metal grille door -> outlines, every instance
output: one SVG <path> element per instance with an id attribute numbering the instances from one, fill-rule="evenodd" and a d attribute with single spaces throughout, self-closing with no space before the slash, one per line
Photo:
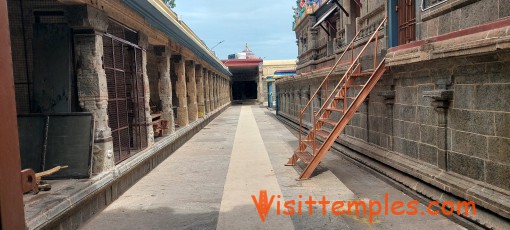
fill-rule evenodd
<path id="1" fill-rule="evenodd" d="M 405 44 L 415 40 L 415 26 L 416 22 L 415 5 L 415 0 L 398 0 L 397 10 L 398 16 L 398 23 L 399 33 L 398 37 L 399 45 Z"/>
<path id="2" fill-rule="evenodd" d="M 107 80 L 108 96 L 108 105 L 109 125 L 112 131 L 114 150 L 115 162 L 118 163 L 128 158 L 133 154 L 147 147 L 147 124 L 145 113 L 145 105 L 142 62 L 142 50 L 136 45 L 137 41 L 137 33 L 114 22 L 109 25 L 108 33 L 103 36 L 104 62 L 103 62 Z"/>

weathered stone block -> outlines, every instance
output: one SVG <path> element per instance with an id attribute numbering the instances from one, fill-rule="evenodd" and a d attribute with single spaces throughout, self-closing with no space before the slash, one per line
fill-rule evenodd
<path id="1" fill-rule="evenodd" d="M 420 128 L 419 124 L 408 122 L 404 122 L 404 130 L 405 134 L 404 136 L 405 138 L 410 140 L 419 141 L 420 139 Z"/>
<path id="2" fill-rule="evenodd" d="M 413 141 L 407 140 L 404 139 L 403 146 L 403 154 L 404 154 L 417 159 L 418 157 L 418 143 Z"/>
<path id="3" fill-rule="evenodd" d="M 419 129 L 420 137 L 420 141 L 423 143 L 429 144 L 430 145 L 437 146 L 437 132 L 438 128 L 434 126 L 420 125 L 420 131 Z"/>
<path id="4" fill-rule="evenodd" d="M 416 120 L 416 113 L 417 111 L 416 106 L 412 106 L 396 104 L 394 107 L 395 114 L 394 115 L 395 119 L 398 119 L 406 121 L 415 122 Z"/>
<path id="5" fill-rule="evenodd" d="M 438 22 L 439 26 L 438 30 L 439 34 L 443 34 L 451 32 L 451 14 L 449 13 L 442 15 L 439 18 L 438 16 L 439 21 Z"/>
<path id="6" fill-rule="evenodd" d="M 394 151 L 398 152 L 405 155 L 418 159 L 418 147 L 417 142 L 411 141 L 404 139 L 398 138 L 394 138 Z"/>
<path id="7" fill-rule="evenodd" d="M 391 135 L 392 133 L 393 119 L 387 118 L 382 118 L 383 124 L 381 132 L 386 134 Z"/>
<path id="8" fill-rule="evenodd" d="M 476 180 L 483 180 L 484 176 L 484 161 L 480 159 L 461 154 L 454 153 L 452 152 L 448 152 L 448 167 L 450 171 L 469 177 Z"/>
<path id="9" fill-rule="evenodd" d="M 504 138 L 493 137 L 489 137 L 488 140 L 488 154 L 489 160 L 496 162 L 508 164 L 510 164 L 510 139 Z"/>
<path id="10" fill-rule="evenodd" d="M 369 127 L 370 131 L 379 132 L 381 131 L 382 122 L 382 118 L 381 117 L 369 116 Z"/>
<path id="11" fill-rule="evenodd" d="M 398 87 L 396 91 L 396 103 L 400 104 L 409 105 L 416 105 L 417 103 L 417 87 Z"/>
<path id="12" fill-rule="evenodd" d="M 377 132 L 370 131 L 369 134 L 369 139 L 368 137 L 369 142 L 376 145 L 380 145 L 380 134 Z"/>
<path id="13" fill-rule="evenodd" d="M 460 9 L 453 11 L 449 14 L 451 14 L 451 31 L 455 31 L 460 30 L 462 22 L 461 17 L 461 9 Z"/>
<path id="14" fill-rule="evenodd" d="M 508 2 L 505 1 L 507 0 L 500 0 L 499 9 L 499 18 L 502 18 L 510 16 L 510 4 L 508 4 Z M 507 4 L 503 4 L 501 3 L 506 3 Z"/>
<path id="15" fill-rule="evenodd" d="M 472 85 L 481 84 L 490 83 L 490 79 L 487 77 L 480 77 L 482 76 L 486 76 L 486 74 L 484 73 L 471 74 L 469 73 L 462 73 L 464 74 L 459 74 L 454 76 L 455 80 L 455 84 L 468 84 Z M 480 65 L 480 68 L 484 67 L 482 66 L 484 65 Z"/>
<path id="16" fill-rule="evenodd" d="M 510 190 L 510 180 L 508 179 L 510 176 L 510 166 L 493 162 L 486 162 L 486 174 L 485 181 L 490 184 L 494 185 L 507 190 Z"/>
<path id="17" fill-rule="evenodd" d="M 452 133 L 452 149 L 450 150 L 467 155 L 474 156 L 480 158 L 487 159 L 487 149 L 488 151 L 487 142 L 487 137 L 470 133 L 454 131 Z"/>
<path id="18" fill-rule="evenodd" d="M 494 135 L 494 117 L 493 113 L 489 112 L 470 111 L 466 110 L 451 109 L 448 114 L 450 114 L 448 123 L 449 123 L 451 128 L 459 130 L 473 133 L 477 133 L 485 135 Z"/>
<path id="19" fill-rule="evenodd" d="M 498 0 L 486 0 L 484 1 L 480 1 L 466 6 L 462 8 L 461 12 L 462 28 L 466 28 L 496 20 L 499 16 L 498 9 Z"/>
<path id="20" fill-rule="evenodd" d="M 472 65 L 464 65 L 458 66 L 454 69 L 453 73 L 455 76 L 455 83 L 458 84 L 469 84 L 473 82 L 465 82 L 461 76 L 466 76 L 464 75 L 473 76 L 479 76 L 484 74 L 485 72 L 485 65 L 483 64 L 479 64 L 475 65 L 471 64 Z"/>
<path id="21" fill-rule="evenodd" d="M 431 164 L 437 166 L 438 156 L 438 151 L 436 147 L 420 143 L 419 145 L 418 156 L 419 159 L 426 162 Z"/>
<path id="22" fill-rule="evenodd" d="M 383 148 L 388 149 L 389 147 L 389 136 L 384 134 L 380 134 L 379 146 Z"/>
<path id="23" fill-rule="evenodd" d="M 510 138 L 510 113 L 496 113 L 495 116 L 495 131 L 497 136 L 505 137 Z"/>
<path id="24" fill-rule="evenodd" d="M 428 97 L 424 97 L 423 94 L 424 91 L 431 91 L 435 89 L 435 88 L 434 84 L 428 84 L 424 85 L 419 85 L 417 90 L 418 94 L 417 99 L 417 104 L 421 106 L 430 106 L 433 100 L 432 98 Z"/>
<path id="25" fill-rule="evenodd" d="M 435 112 L 433 107 L 426 107 L 418 106 L 417 109 L 417 121 L 415 122 L 419 123 L 434 126 L 438 124 L 438 115 L 436 111 Z"/>
<path id="26" fill-rule="evenodd" d="M 439 24 L 442 24 L 439 22 L 439 18 L 435 18 L 426 22 L 428 29 L 427 31 L 428 37 L 433 37 L 438 35 L 438 28 Z"/>
<path id="27" fill-rule="evenodd" d="M 393 123 L 393 135 L 397 137 L 405 137 L 405 131 L 404 122 L 399 120 L 394 120 Z"/>
<path id="28" fill-rule="evenodd" d="M 419 71 L 413 72 L 411 73 L 415 80 L 415 87 L 417 87 L 423 85 L 429 84 L 434 81 L 431 80 L 431 71 L 428 69 L 424 69 Z M 418 90 L 418 97 L 420 96 L 420 92 Z"/>
<path id="29" fill-rule="evenodd" d="M 451 63 L 450 66 L 445 67 L 441 68 L 435 68 L 430 71 L 430 81 L 431 83 L 435 83 L 439 80 L 444 79 L 450 79 L 453 74 L 453 68 L 451 68 Z M 437 63 L 436 61 L 434 64 L 434 68 L 437 64 Z M 444 62 L 448 63 L 450 62 L 446 61 Z M 444 59 L 440 60 L 443 61 L 443 60 Z"/>
<path id="30" fill-rule="evenodd" d="M 367 129 L 367 120 L 368 116 L 365 114 L 360 114 L 360 127 L 364 129 Z"/>
<path id="31" fill-rule="evenodd" d="M 475 104 L 474 106 L 475 90 L 476 86 L 474 85 L 455 85 L 454 88 L 454 93 L 453 108 L 466 109 L 474 109 Z"/>
<path id="32" fill-rule="evenodd" d="M 479 110 L 483 110 L 500 111 L 510 112 L 510 84 L 489 84 L 485 85 L 480 85 L 476 87 L 475 96 L 475 109 Z"/>

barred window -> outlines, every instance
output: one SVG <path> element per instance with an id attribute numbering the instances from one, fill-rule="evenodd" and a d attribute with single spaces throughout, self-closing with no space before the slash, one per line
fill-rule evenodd
<path id="1" fill-rule="evenodd" d="M 424 10 L 434 6 L 440 3 L 448 1 L 446 0 L 422 0 L 422 9 Z"/>

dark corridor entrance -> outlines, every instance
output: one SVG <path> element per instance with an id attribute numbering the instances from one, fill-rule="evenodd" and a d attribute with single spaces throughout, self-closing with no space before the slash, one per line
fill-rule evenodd
<path id="1" fill-rule="evenodd" d="M 233 96 L 233 100 L 246 100 L 257 99 L 257 82 L 255 81 L 234 81 L 232 86 Z"/>

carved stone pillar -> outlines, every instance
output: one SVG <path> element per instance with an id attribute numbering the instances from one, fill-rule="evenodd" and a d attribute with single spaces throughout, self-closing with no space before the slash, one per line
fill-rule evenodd
<path id="1" fill-rule="evenodd" d="M 139 40 L 139 46 L 143 48 L 142 53 L 142 74 L 143 78 L 144 96 L 145 101 L 144 102 L 145 117 L 147 124 L 147 136 L 148 146 L 152 146 L 154 143 L 154 133 L 152 125 L 148 125 L 152 120 L 151 121 L 150 100 L 150 91 L 149 80 L 147 70 L 147 56 L 146 51 L 149 45 L 148 38 L 145 34 L 139 33 L 138 32 Z"/>
<path id="2" fill-rule="evenodd" d="M 312 51 L 311 58 L 313 60 L 317 60 L 318 58 L 318 49 L 317 51 L 318 45 L 318 37 L 319 31 L 318 33 L 318 28 L 312 28 L 316 21 L 316 17 L 312 16 L 309 21 L 310 25 L 308 33 L 309 33 L 309 42 L 310 42 L 309 47 Z"/>
<path id="3" fill-rule="evenodd" d="M 172 106 L 172 83 L 170 77 L 170 67 L 171 55 L 164 46 L 156 46 L 155 49 L 156 54 L 158 57 L 159 88 L 159 94 L 161 102 L 161 106 L 162 112 L 161 119 L 168 121 L 168 129 L 163 131 L 164 136 L 175 132 L 175 125 L 174 114 Z"/>
<path id="4" fill-rule="evenodd" d="M 210 71 L 206 70 L 205 69 L 204 76 L 204 80 L 205 96 L 204 94 L 205 100 L 205 108 L 206 114 L 209 114 L 211 110 L 210 107 L 210 94 L 209 79 Z"/>
<path id="5" fill-rule="evenodd" d="M 393 108 L 395 101 L 395 92 L 394 90 L 390 90 L 388 91 L 384 91 L 379 93 L 378 95 L 383 97 L 387 110 L 387 115 L 388 121 L 391 123 L 387 126 L 392 128 L 388 131 L 388 137 L 389 135 L 388 142 L 388 150 L 393 151 L 394 151 L 394 142 L 393 121 Z"/>
<path id="6" fill-rule="evenodd" d="M 183 57 L 179 55 L 174 55 L 176 56 L 171 57 L 175 64 L 176 73 L 177 77 L 176 86 L 176 94 L 178 99 L 177 118 L 177 124 L 181 127 L 187 126 L 189 122 L 188 117 L 188 109 L 186 81 L 185 70 L 185 61 Z"/>
<path id="7" fill-rule="evenodd" d="M 221 82 L 221 86 L 220 95 L 221 95 L 220 100 L 220 104 L 222 107 L 225 103 L 225 80 L 222 76 L 220 79 L 221 79 L 220 84 Z"/>
<path id="8" fill-rule="evenodd" d="M 438 167 L 445 170 L 448 170 L 447 159 L 447 148 L 448 144 L 447 131 L 447 113 L 449 105 L 449 101 L 453 98 L 453 90 L 448 88 L 452 85 L 451 80 L 438 80 L 437 84 L 437 90 L 429 91 L 424 91 L 422 96 L 431 98 L 434 100 L 431 104 L 435 109 L 438 114 L 438 127 L 436 135 L 438 141 L 437 145 L 438 151 Z"/>
<path id="9" fill-rule="evenodd" d="M 217 109 L 218 109 L 219 105 L 219 78 L 218 74 L 215 74 L 214 81 L 214 103 L 215 101 L 214 106 L 215 104 L 214 108 Z"/>
<path id="10" fill-rule="evenodd" d="M 194 61 L 190 60 L 187 60 L 186 63 L 186 69 L 185 67 L 186 77 L 187 81 L 186 82 L 188 99 L 188 118 L 190 122 L 192 122 L 198 119 L 198 114 L 197 95 L 197 91 L 195 75 L 195 66 Z"/>
<path id="11" fill-rule="evenodd" d="M 210 75 L 209 83 L 210 91 L 209 89 L 210 95 L 210 111 L 214 111 L 215 110 L 214 105 L 214 74 L 212 71 Z"/>
<path id="12" fill-rule="evenodd" d="M 93 114 L 95 128 L 93 137 L 94 141 L 92 160 L 92 171 L 95 174 L 108 170 L 114 167 L 113 142 L 111 130 L 109 126 L 108 110 L 108 91 L 105 71 L 102 66 L 103 64 L 103 37 L 94 31 L 105 32 L 108 25 L 108 17 L 103 13 L 90 7 L 84 6 L 72 7 L 72 10 L 84 16 L 79 20 L 70 22 L 72 27 L 92 29 L 90 33 L 78 33 L 74 35 L 74 55 L 76 66 L 78 97 L 80 107 L 84 110 Z"/>
<path id="13" fill-rule="evenodd" d="M 197 88 L 198 116 L 200 118 L 204 116 L 206 111 L 204 100 L 205 102 L 204 95 L 204 69 L 199 65 L 197 65 L 196 72 Z"/>

